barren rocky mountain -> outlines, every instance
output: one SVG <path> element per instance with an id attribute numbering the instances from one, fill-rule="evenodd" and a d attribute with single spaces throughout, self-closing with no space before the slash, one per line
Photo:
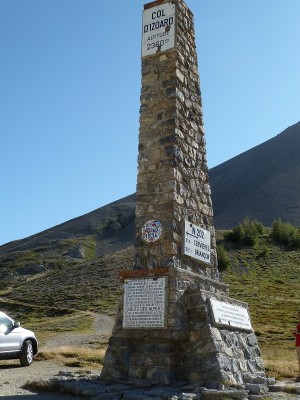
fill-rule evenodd
<path id="1" fill-rule="evenodd" d="M 300 226 L 300 122 L 291 126 L 275 137 L 221 164 L 210 170 L 210 179 L 215 218 L 216 229 L 224 229 L 231 228 L 239 223 L 247 216 L 253 219 L 257 219 L 267 226 L 271 226 L 273 220 L 279 218 L 296 226 Z"/>

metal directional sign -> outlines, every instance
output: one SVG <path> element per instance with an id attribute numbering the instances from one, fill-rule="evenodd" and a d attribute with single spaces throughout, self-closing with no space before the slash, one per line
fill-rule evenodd
<path id="1" fill-rule="evenodd" d="M 210 263 L 210 259 L 211 237 L 210 232 L 198 226 L 187 221 L 184 221 L 184 236 L 183 234 L 184 242 L 182 247 L 183 249 L 183 254 L 194 258 L 207 263 Z"/>

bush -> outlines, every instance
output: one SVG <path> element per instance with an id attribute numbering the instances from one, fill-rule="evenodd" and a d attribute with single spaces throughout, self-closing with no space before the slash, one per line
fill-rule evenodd
<path id="1" fill-rule="evenodd" d="M 224 270 L 228 267 L 230 266 L 231 262 L 226 249 L 225 247 L 221 245 L 217 245 L 217 250 L 218 264 L 218 268 L 220 271 Z"/>
<path id="2" fill-rule="evenodd" d="M 267 257 L 270 253 L 270 249 L 267 245 L 263 245 L 265 246 L 262 246 L 257 257 L 259 258 L 263 257 Z"/>
<path id="3" fill-rule="evenodd" d="M 274 240 L 280 243 L 287 245 L 291 247 L 300 248 L 300 228 L 295 227 L 289 223 L 286 223 L 281 220 L 282 219 L 278 219 L 274 221 L 272 225 L 271 236 Z"/>
<path id="4" fill-rule="evenodd" d="M 230 231 L 224 234 L 224 238 L 232 242 L 240 242 L 241 240 L 244 236 L 244 230 L 242 226 L 240 225 L 239 225 L 235 227 Z"/>
<path id="5" fill-rule="evenodd" d="M 300 229 L 298 228 L 299 229 L 295 229 L 292 233 L 290 244 L 291 246 L 296 248 L 300 248 Z"/>
<path id="6" fill-rule="evenodd" d="M 256 220 L 252 221 L 247 217 L 246 217 L 241 224 L 235 227 L 229 232 L 224 235 L 225 239 L 230 241 L 237 242 L 248 245 L 253 246 L 257 243 L 258 237 L 264 233 L 264 226 L 260 222 Z"/>

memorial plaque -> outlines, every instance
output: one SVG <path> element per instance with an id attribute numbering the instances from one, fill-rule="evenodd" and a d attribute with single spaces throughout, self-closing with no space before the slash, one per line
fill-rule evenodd
<path id="1" fill-rule="evenodd" d="M 165 327 L 166 292 L 166 277 L 160 277 L 158 278 L 126 279 L 124 283 L 124 298 L 123 321 L 123 328 L 161 328 Z"/>
<path id="2" fill-rule="evenodd" d="M 211 236 L 210 232 L 198 226 L 187 221 L 184 221 L 184 233 L 183 238 L 184 242 L 182 247 L 184 255 L 187 255 L 194 258 L 207 263 L 210 263 Z"/>
<path id="3" fill-rule="evenodd" d="M 174 47 L 175 45 L 175 14 L 176 6 L 170 2 L 148 9 L 144 10 L 143 17 L 142 49 L 142 57 L 165 51 Z"/>
<path id="4" fill-rule="evenodd" d="M 227 303 L 213 299 L 209 299 L 213 316 L 214 322 L 216 326 L 228 326 L 236 328 L 243 329 L 249 331 L 253 331 L 251 324 L 249 313 L 247 308 L 240 306 Z"/>

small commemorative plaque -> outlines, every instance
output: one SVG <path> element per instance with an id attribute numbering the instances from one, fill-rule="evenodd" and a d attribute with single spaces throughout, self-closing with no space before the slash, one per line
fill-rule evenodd
<path id="1" fill-rule="evenodd" d="M 213 299 L 209 299 L 211 307 L 213 319 L 216 326 L 221 327 L 231 327 L 245 330 L 249 331 L 253 331 L 248 310 L 246 307 L 235 305 Z"/>
<path id="2" fill-rule="evenodd" d="M 183 244 L 182 248 L 183 254 L 189 256 L 206 263 L 210 263 L 211 245 L 211 236 L 210 232 L 194 224 L 184 220 L 184 227 Z"/>
<path id="3" fill-rule="evenodd" d="M 146 242 L 151 243 L 157 241 L 160 237 L 162 233 L 161 221 L 157 220 L 149 220 L 143 225 L 142 230 L 142 239 Z"/>
<path id="4" fill-rule="evenodd" d="M 175 46 L 175 16 L 176 6 L 171 2 L 160 5 L 144 10 L 143 17 L 142 47 L 142 57 L 143 57 L 168 50 Z"/>
<path id="5" fill-rule="evenodd" d="M 124 298 L 123 321 L 123 328 L 165 328 L 166 292 L 166 277 L 159 277 L 156 278 L 126 279 L 124 283 Z"/>

